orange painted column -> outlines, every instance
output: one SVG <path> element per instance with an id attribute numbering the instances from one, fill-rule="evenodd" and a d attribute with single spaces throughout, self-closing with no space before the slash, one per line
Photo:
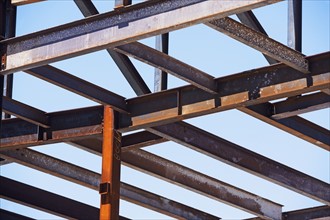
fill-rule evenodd
<path id="1" fill-rule="evenodd" d="M 116 121 L 115 113 L 113 109 L 109 106 L 105 106 L 104 109 L 103 134 L 102 159 L 102 171 L 100 189 L 101 202 L 100 207 L 100 220 L 119 220 L 119 208 L 120 186 L 120 166 L 121 144 L 121 134 L 115 129 Z"/>

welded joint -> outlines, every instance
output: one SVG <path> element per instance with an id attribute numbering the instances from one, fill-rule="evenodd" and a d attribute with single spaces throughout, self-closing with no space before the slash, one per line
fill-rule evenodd
<path id="1" fill-rule="evenodd" d="M 100 183 L 99 189 L 99 193 L 101 196 L 101 203 L 102 205 L 106 204 L 110 204 L 111 202 L 111 183 L 109 182 L 102 182 L 104 183 Z"/>

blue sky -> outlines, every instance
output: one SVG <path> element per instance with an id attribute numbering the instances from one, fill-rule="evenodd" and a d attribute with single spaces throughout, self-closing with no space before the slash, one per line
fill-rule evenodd
<path id="1" fill-rule="evenodd" d="M 330 156 L 328 152 L 236 110 L 232 110 L 187 120 L 187 122 L 202 128 L 230 141 L 329 183 L 330 179 Z M 170 33 L 170 44 L 169 55 L 194 66 L 216 77 L 224 76 L 246 70 L 268 65 L 263 56 L 258 52 L 204 25 L 199 25 Z M 171 142 L 156 145 L 143 149 L 188 167 L 283 205 L 283 211 L 305 208 L 320 205 L 320 203 L 271 183 L 179 145 Z M 126 167 L 122 166 L 122 181 L 183 203 L 226 219 L 238 219 L 252 217 L 250 214 L 228 206 Z M 64 90 L 24 73 L 15 73 L 13 98 L 45 111 L 50 112 L 95 105 L 96 103 Z M 136 96 L 133 91 L 105 50 L 51 64 L 59 68 L 128 98 Z M 51 0 L 44 2 L 18 7 L 17 28 L 17 35 L 22 35 L 83 18 L 73 1 L 66 0 L 62 1 Z M 1 165 L 1 175 L 95 206 L 99 207 L 99 193 L 86 188 L 16 164 Z M 303 1 L 303 54 L 308 55 L 329 51 L 329 20 L 330 2 L 326 0 Z M 282 2 L 267 6 L 253 11 L 270 37 L 284 44 L 287 42 L 287 2 Z M 42 152 L 97 172 L 101 171 L 101 158 L 63 143 L 33 148 Z M 168 217 L 121 200 L 121 215 L 136 219 L 170 219 Z M 56 219 L 56 217 L 33 209 L 23 207 L 1 199 L 0 207 L 38 219 Z M 329 108 L 301 116 L 329 129 Z M 153 68 L 133 59 L 132 60 L 151 90 L 153 88 Z M 100 13 L 112 10 L 114 2 L 98 0 L 94 2 Z M 170 76 L 169 81 L 170 88 L 187 84 Z M 153 46 L 156 39 L 150 38 L 140 42 Z"/>

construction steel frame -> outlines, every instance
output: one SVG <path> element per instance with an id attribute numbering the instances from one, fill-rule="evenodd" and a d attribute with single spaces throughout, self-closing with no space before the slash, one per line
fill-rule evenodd
<path id="1" fill-rule="evenodd" d="M 222 1 L 194 0 L 154 0 L 132 5 L 130 0 L 115 0 L 115 10 L 100 15 L 91 0 L 73 0 L 86 19 L 15 38 L 16 6 L 36 2 L 40 0 L 1 0 L 0 52 L 1 58 L 0 85 L 2 93 L 0 105 L 3 113 L 0 125 L 1 135 L 1 163 L 15 162 L 99 191 L 101 198 L 100 210 L 82 203 L 3 177 L 0 182 L 1 197 L 70 219 L 127 219 L 119 216 L 119 198 L 179 219 L 220 219 L 221 216 L 214 216 L 120 181 L 120 163 L 147 173 L 255 215 L 257 219 L 316 219 L 330 216 L 330 188 L 329 184 L 221 138 L 181 120 L 236 108 L 243 112 L 326 150 L 330 152 L 330 134 L 328 130 L 298 116 L 298 114 L 330 107 L 330 51 L 307 57 L 301 53 L 301 42 L 302 0 L 289 0 L 289 46 L 284 45 L 268 37 L 266 33 L 251 10 L 255 8 L 275 3 L 279 0 Z M 263 53 L 268 62 L 273 65 L 223 77 L 216 78 L 168 55 L 169 32 L 175 30 L 202 23 L 227 35 Z M 142 150 L 140 148 L 167 141 L 173 141 L 320 202 L 325 206 L 282 213 L 281 205 Z M 102 105 L 59 112 L 46 112 L 12 99 L 13 72 L 22 71 L 97 102 Z M 106 49 L 138 96 L 128 99 L 49 65 L 49 63 L 89 53 L 100 49 Z M 57 142 L 66 142 L 89 152 L 102 156 L 102 175 L 27 148 Z M 150 91 L 128 56 L 133 57 L 155 67 L 155 94 Z M 171 74 L 189 83 L 190 85 L 167 90 L 167 74 Z M 32 219 L 1 209 L 0 214 L 2 219 Z M 156 49 L 135 41 L 157 35 Z M 124 132 L 145 129 L 135 133 L 121 136 Z M 240 23 L 228 17 L 234 14 L 238 16 Z M 288 98 L 282 101 L 269 102 L 279 98 Z"/>

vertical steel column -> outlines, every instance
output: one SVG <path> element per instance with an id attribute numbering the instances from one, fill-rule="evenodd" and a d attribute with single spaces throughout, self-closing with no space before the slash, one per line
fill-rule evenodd
<path id="1" fill-rule="evenodd" d="M 302 0 L 288 0 L 288 46 L 300 52 L 302 51 Z"/>
<path id="2" fill-rule="evenodd" d="M 154 86 L 154 91 L 156 92 L 160 91 L 165 90 L 167 89 L 167 85 L 168 77 L 167 73 L 157 68 L 155 69 Z M 156 36 L 156 49 L 166 54 L 168 54 L 169 48 L 169 33 L 165 33 L 167 34 L 164 34 Z"/>
<path id="3" fill-rule="evenodd" d="M 4 39 L 5 35 L 5 27 L 6 3 L 4 0 L 0 0 L 0 36 L 0 40 Z M 2 134 L 1 130 L 2 118 L 2 104 L 3 94 L 2 92 L 4 88 L 4 76 L 0 75 L 0 108 L 1 112 L 0 121 L 0 139 Z M 0 48 L 0 60 L 2 57 L 2 48 Z M 1 63 L 3 62 L 0 63 L 2 65 Z"/>
<path id="4" fill-rule="evenodd" d="M 116 129 L 116 112 L 109 106 L 105 106 L 104 109 L 103 134 L 102 159 L 102 171 L 100 189 L 101 202 L 100 209 L 100 220 L 119 220 L 119 207 L 120 185 L 120 167 L 121 145 L 121 135 Z"/>
<path id="5" fill-rule="evenodd" d="M 17 12 L 16 6 L 12 5 L 10 0 L 5 0 L 4 3 L 4 13 L 3 17 L 4 27 L 3 34 L 4 38 L 8 38 L 15 37 L 16 27 L 16 10 Z M 9 75 L 4 76 L 4 89 L 3 87 L 1 91 L 3 91 L 3 95 L 10 98 L 12 97 L 13 85 L 13 79 L 14 75 L 13 74 L 9 74 Z M 6 118 L 10 118 L 10 115 L 8 114 L 3 113 L 3 117 Z"/>
<path id="6" fill-rule="evenodd" d="M 120 8 L 125 6 L 130 5 L 132 4 L 132 0 L 115 0 L 115 8 Z"/>

